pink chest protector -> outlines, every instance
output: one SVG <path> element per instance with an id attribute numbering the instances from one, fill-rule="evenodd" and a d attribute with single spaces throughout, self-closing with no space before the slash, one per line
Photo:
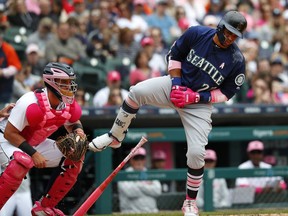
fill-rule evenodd
<path id="1" fill-rule="evenodd" d="M 47 95 L 41 90 L 35 90 L 35 96 L 37 97 L 38 103 L 34 103 L 28 106 L 26 112 L 26 116 L 29 126 L 25 127 L 21 134 L 31 145 L 35 146 L 42 142 L 53 133 L 67 121 L 69 120 L 72 123 L 80 119 L 82 113 L 80 107 L 77 102 L 74 101 L 71 105 L 67 104 L 66 105 L 65 109 L 61 110 L 57 110 L 51 109 L 48 100 Z"/>

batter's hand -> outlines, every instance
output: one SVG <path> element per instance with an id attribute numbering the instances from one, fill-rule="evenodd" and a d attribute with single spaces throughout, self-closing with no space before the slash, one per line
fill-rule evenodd
<path id="1" fill-rule="evenodd" d="M 198 103 L 200 101 L 200 97 L 199 93 L 193 91 L 189 88 L 188 87 L 175 85 L 176 86 L 172 86 L 172 89 L 170 95 L 170 99 L 171 101 L 176 107 L 183 108 L 185 105 L 190 104 Z"/>

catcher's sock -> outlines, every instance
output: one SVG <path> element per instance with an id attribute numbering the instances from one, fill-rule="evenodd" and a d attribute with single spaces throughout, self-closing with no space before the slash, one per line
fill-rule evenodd
<path id="1" fill-rule="evenodd" d="M 188 168 L 187 177 L 187 188 L 186 199 L 190 200 L 195 199 L 196 199 L 198 191 L 202 181 L 204 171 L 204 167 L 199 169 L 194 169 Z"/>
<path id="2" fill-rule="evenodd" d="M 132 120 L 132 119 L 136 117 L 136 114 L 139 109 L 135 109 L 131 107 L 124 101 L 121 108 L 120 109 L 115 120 L 111 130 L 110 132 L 114 138 L 115 137 L 119 142 L 122 142 L 125 137 L 126 133 L 127 130 Z"/>

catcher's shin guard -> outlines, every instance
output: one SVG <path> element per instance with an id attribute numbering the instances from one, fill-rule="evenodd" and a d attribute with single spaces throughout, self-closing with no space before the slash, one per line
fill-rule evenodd
<path id="1" fill-rule="evenodd" d="M 43 197 L 41 201 L 41 205 L 44 207 L 54 208 L 64 197 L 71 189 L 73 187 L 77 180 L 78 175 L 81 171 L 83 165 L 84 155 L 82 159 L 83 160 L 76 162 L 75 162 L 69 159 L 65 159 L 64 163 L 61 167 L 61 171 L 60 175 L 58 175 L 50 188 L 47 194 Z"/>
<path id="2" fill-rule="evenodd" d="M 7 167 L 0 177 L 0 189 L 1 193 L 0 200 L 0 209 L 2 208 L 7 201 L 14 193 L 17 190 L 21 183 L 23 179 L 31 168 L 34 166 L 33 162 L 31 157 L 25 153 L 19 151 L 15 151 L 13 155 L 13 159 L 12 159 Z"/>

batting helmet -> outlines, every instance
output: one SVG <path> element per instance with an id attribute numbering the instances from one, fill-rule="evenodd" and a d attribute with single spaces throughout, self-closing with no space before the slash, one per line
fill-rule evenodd
<path id="1" fill-rule="evenodd" d="M 225 28 L 239 37 L 243 38 L 243 33 L 245 30 L 247 26 L 247 22 L 244 16 L 240 13 L 236 11 L 230 11 L 226 13 L 220 21 L 217 27 L 217 34 L 220 41 L 222 44 L 225 40 L 225 37 L 223 32 Z"/>
<path id="2" fill-rule="evenodd" d="M 73 69 L 73 68 L 68 65 L 61 63 L 48 63 L 45 67 L 43 73 L 43 79 L 46 87 L 50 90 L 56 95 L 59 100 L 69 104 L 73 103 L 75 93 L 76 93 L 77 89 L 77 85 L 75 81 L 76 79 L 76 75 Z"/>

